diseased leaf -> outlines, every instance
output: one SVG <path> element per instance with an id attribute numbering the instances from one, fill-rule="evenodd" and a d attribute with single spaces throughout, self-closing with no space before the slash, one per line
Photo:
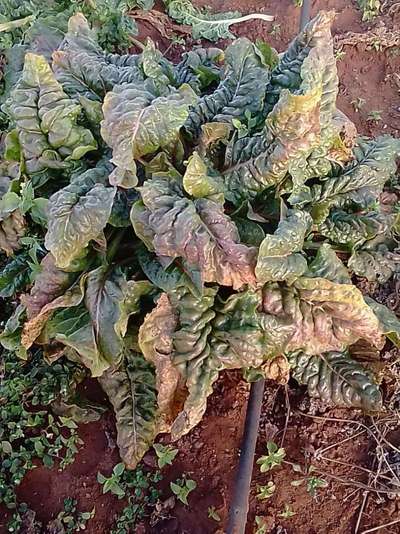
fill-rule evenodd
<path id="1" fill-rule="evenodd" d="M 203 296 L 199 298 L 195 297 L 184 288 L 179 288 L 170 295 L 171 302 L 176 311 L 178 324 L 173 336 L 173 345 L 174 349 L 173 362 L 185 379 L 185 383 L 188 393 L 183 405 L 183 409 L 176 418 L 171 427 L 171 435 L 173 439 L 177 439 L 188 432 L 200 421 L 206 409 L 207 398 L 212 393 L 212 386 L 218 377 L 218 362 L 213 356 L 209 338 L 212 327 L 211 322 L 216 314 L 212 309 L 216 293 L 214 288 L 205 288 Z"/>
<path id="2" fill-rule="evenodd" d="M 183 187 L 188 194 L 196 198 L 208 198 L 217 202 L 223 203 L 224 201 L 223 187 L 219 176 L 215 177 L 211 176 L 206 165 L 197 152 L 194 152 L 188 161 L 186 171 L 183 177 Z"/>
<path id="3" fill-rule="evenodd" d="M 27 52 L 22 76 L 12 92 L 6 107 L 15 123 L 27 173 L 32 174 L 41 172 L 47 169 L 59 169 L 64 168 L 68 165 L 68 161 L 81 159 L 88 151 L 97 149 L 97 144 L 89 130 L 77 124 L 77 120 L 81 110 L 80 105 L 68 98 L 61 86 L 56 80 L 44 57 Z"/>
<path id="4" fill-rule="evenodd" d="M 136 173 L 136 164 L 134 160 L 155 152 L 160 148 L 172 152 L 179 141 L 179 131 L 187 118 L 189 105 L 194 102 L 196 98 L 195 94 L 189 86 L 182 86 L 178 92 L 172 92 L 166 96 L 157 97 L 149 91 L 148 85 L 135 83 L 119 85 L 106 95 L 103 106 L 104 119 L 101 126 L 102 137 L 113 150 L 112 162 L 117 166 L 117 170 L 113 172 L 112 177 L 117 171 L 120 175 L 128 172 L 132 177 L 129 184 L 133 184 Z"/>
<path id="5" fill-rule="evenodd" d="M 323 244 L 318 249 L 316 256 L 309 266 L 307 273 L 304 275 L 310 278 L 324 278 L 333 282 L 343 284 L 351 284 L 351 278 L 345 266 L 332 249 L 329 244 Z"/>
<path id="6" fill-rule="evenodd" d="M 372 309 L 380 322 L 381 330 L 392 343 L 398 347 L 400 347 L 400 321 L 394 313 L 385 306 L 377 302 L 373 299 L 365 295 L 364 299 L 366 302 Z"/>
<path id="7" fill-rule="evenodd" d="M 274 234 L 267 235 L 260 245 L 256 268 L 255 270 L 258 282 L 263 283 L 274 281 L 281 281 L 285 280 L 290 283 L 303 274 L 307 268 L 307 260 L 299 253 L 303 247 L 305 236 L 311 228 L 312 220 L 307 212 L 293 211 L 287 218 L 282 220 Z"/>
<path id="8" fill-rule="evenodd" d="M 125 337 L 130 316 L 139 312 L 140 310 L 140 298 L 151 293 L 154 287 L 149 281 L 135 281 L 131 280 L 124 284 L 122 298 L 119 302 L 119 316 L 114 325 L 114 330 L 121 338 Z M 110 315 L 107 311 L 107 317 Z"/>
<path id="9" fill-rule="evenodd" d="M 153 365 L 145 360 L 141 355 L 131 352 L 127 352 L 123 362 L 120 367 L 113 367 L 106 371 L 99 379 L 100 384 L 107 395 L 113 407 L 116 416 L 117 436 L 117 442 L 121 458 L 129 469 L 134 469 L 152 443 L 157 433 L 157 396 L 155 378 Z"/>
<path id="10" fill-rule="evenodd" d="M 161 258 L 169 259 L 169 263 L 175 258 L 183 258 L 188 264 L 199 270 L 203 282 L 213 282 L 238 288 L 247 283 L 254 283 L 254 271 L 255 249 L 240 244 L 237 228 L 224 212 L 221 204 L 203 198 L 192 201 L 184 197 L 179 185 L 161 178 L 154 178 L 144 183 L 140 190 L 145 208 L 140 219 L 136 213 L 132 212 L 131 217 L 135 231 L 140 237 L 143 232 L 138 229 L 138 225 L 147 225 L 146 242 L 153 232 L 152 244 L 157 255 Z"/>
<path id="11" fill-rule="evenodd" d="M 87 247 L 90 241 L 96 239 L 106 225 L 111 213 L 114 197 L 116 192 L 115 188 L 108 188 L 104 185 L 108 175 L 107 169 L 95 168 L 85 172 L 67 186 L 51 196 L 48 214 L 48 229 L 45 240 L 46 248 L 53 254 L 57 268 L 66 269 L 77 258 L 81 255 L 83 250 Z"/>
<path id="12" fill-rule="evenodd" d="M 354 251 L 348 262 L 348 268 L 358 276 L 363 277 L 372 282 L 377 281 L 382 284 L 388 281 L 392 275 L 400 269 L 400 256 L 399 252 L 390 252 L 385 245 L 381 245 L 375 250 L 362 249 Z"/>
<path id="13" fill-rule="evenodd" d="M 35 282 L 29 294 L 22 296 L 21 301 L 26 307 L 28 319 L 32 319 L 39 314 L 43 307 L 64 293 L 66 289 L 70 287 L 77 278 L 76 273 L 66 272 L 56 267 L 54 257 L 49 252 L 43 259 L 40 265 L 41 269 L 35 278 Z"/>
<path id="14" fill-rule="evenodd" d="M 385 233 L 388 229 L 388 222 L 385 216 L 376 212 L 372 212 L 363 214 L 357 213 L 347 213 L 341 210 L 334 210 L 319 228 L 319 232 L 324 236 L 329 238 L 331 242 L 346 245 L 351 249 L 358 247 L 367 241 L 381 234 Z"/>
<path id="15" fill-rule="evenodd" d="M 170 431 L 171 425 L 181 409 L 187 393 L 184 384 L 184 377 L 173 363 L 173 336 L 177 323 L 176 313 L 169 300 L 167 294 L 163 293 L 158 300 L 156 308 L 146 316 L 144 321 L 139 330 L 139 346 L 145 358 L 155 366 L 156 372 L 157 399 L 160 418 L 159 427 L 160 432 Z"/>
<path id="16" fill-rule="evenodd" d="M 301 384 L 307 385 L 309 395 L 337 405 L 361 408 L 368 412 L 379 411 L 382 406 L 382 395 L 371 373 L 359 363 L 352 360 L 347 353 L 339 352 L 329 352 L 314 356 L 310 356 L 301 352 L 289 354 L 289 359 L 292 369 L 292 376 Z"/>
<path id="17" fill-rule="evenodd" d="M 24 236 L 26 228 L 25 224 L 25 220 L 19 209 L 16 209 L 9 214 L 5 214 L 3 218 L 0 212 L 0 250 L 3 250 L 7 256 L 11 256 L 13 253 L 21 248 L 20 238 Z"/>
<path id="18" fill-rule="evenodd" d="M 96 347 L 102 358 L 111 364 L 118 365 L 122 358 L 124 347 L 122 336 L 126 331 L 126 327 L 129 316 L 129 305 L 133 304 L 129 298 L 133 294 L 128 295 L 126 279 L 118 269 L 112 269 L 109 265 L 104 265 L 88 273 L 86 280 L 85 304 L 90 316 L 93 329 Z"/>
<path id="19" fill-rule="evenodd" d="M 198 102 L 191 106 L 188 117 L 185 123 L 185 129 L 195 138 L 200 135 L 202 125 L 212 122 L 230 122 L 233 118 L 240 119 L 245 117 L 245 111 L 256 113 L 261 110 L 264 91 L 269 78 L 269 71 L 262 66 L 260 58 L 254 45 L 247 38 L 240 38 L 228 47 L 225 53 L 225 69 L 223 78 L 219 86 L 212 94 L 203 96 Z"/>

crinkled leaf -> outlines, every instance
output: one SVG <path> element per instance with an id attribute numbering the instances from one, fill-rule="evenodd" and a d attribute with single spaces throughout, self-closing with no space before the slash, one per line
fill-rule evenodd
<path id="1" fill-rule="evenodd" d="M 184 197 L 179 185 L 161 178 L 154 178 L 144 183 L 140 190 L 145 208 L 140 221 L 133 211 L 131 217 L 136 233 L 138 223 L 147 224 L 147 236 L 153 233 L 152 245 L 158 256 L 172 259 L 183 258 L 189 266 L 195 267 L 200 273 L 203 282 L 213 282 L 238 288 L 247 283 L 254 283 L 254 272 L 255 250 L 239 243 L 238 231 L 219 203 L 203 198 L 192 201 Z"/>
<path id="2" fill-rule="evenodd" d="M 133 55 L 127 56 L 118 56 L 114 54 L 105 54 L 98 44 L 96 38 L 95 33 L 91 30 L 87 20 L 81 13 L 78 13 L 69 19 L 68 31 L 58 51 L 53 54 L 53 68 L 57 79 L 62 85 L 66 93 L 73 97 L 84 96 L 92 100 L 102 101 L 107 91 L 111 91 L 115 85 L 123 83 L 130 83 L 144 79 L 138 65 L 138 57 Z"/>
<path id="3" fill-rule="evenodd" d="M 398 347 L 400 347 L 400 321 L 396 315 L 384 305 L 377 302 L 373 299 L 365 295 L 364 299 L 368 305 L 372 308 L 380 323 L 382 331 L 391 342 Z"/>
<path id="4" fill-rule="evenodd" d="M 254 45 L 247 38 L 240 38 L 228 47 L 225 53 L 225 70 L 223 79 L 217 89 L 209 95 L 204 96 L 190 108 L 188 118 L 185 124 L 185 129 L 194 137 L 198 137 L 201 132 L 201 126 L 210 122 L 229 122 L 234 118 L 239 119 L 244 118 L 246 110 L 254 114 L 260 111 L 262 107 L 264 91 L 269 78 L 269 71 L 262 66 L 260 58 Z"/>
<path id="5" fill-rule="evenodd" d="M 178 320 L 177 327 L 173 335 L 173 364 L 177 367 L 184 378 L 188 393 L 181 411 L 173 423 L 171 429 L 172 439 L 177 439 L 191 430 L 201 419 L 206 409 L 207 398 L 212 393 L 212 386 L 218 377 L 218 363 L 213 356 L 209 336 L 212 328 L 211 323 L 216 313 L 212 310 L 216 293 L 214 288 L 205 288 L 203 296 L 199 298 L 195 297 L 184 288 L 180 288 L 169 295 L 171 302 L 176 311 Z"/>
<path id="6" fill-rule="evenodd" d="M 334 210 L 318 229 L 319 233 L 328 238 L 332 242 L 347 245 L 350 249 L 357 248 L 368 240 L 372 239 L 378 235 L 385 233 L 388 228 L 388 221 L 386 216 L 376 212 L 372 212 L 363 214 L 355 213 L 350 213 L 340 210 Z"/>
<path id="7" fill-rule="evenodd" d="M 353 252 L 348 262 L 348 269 L 358 276 L 363 277 L 372 282 L 376 281 L 382 284 L 388 281 L 392 275 L 400 270 L 400 252 L 390 252 L 385 245 L 380 245 L 377 250 L 361 249 Z"/>
<path id="8" fill-rule="evenodd" d="M 292 369 L 292 376 L 301 384 L 307 385 L 309 395 L 337 405 L 361 408 L 367 412 L 378 411 L 382 408 L 382 395 L 371 373 L 359 363 L 351 359 L 347 352 L 329 352 L 319 355 L 311 356 L 301 352 L 289 354 L 289 359 Z"/>
<path id="9" fill-rule="evenodd" d="M 111 213 L 114 197 L 116 192 L 115 188 L 107 188 L 105 184 L 108 174 L 106 169 L 99 167 L 85 172 L 67 186 L 54 194 L 50 199 L 48 214 L 48 229 L 45 240 L 46 247 L 53 255 L 56 261 L 56 266 L 65 269 L 71 264 L 73 260 L 79 257 L 91 240 L 96 239 L 106 225 Z"/>
<path id="10" fill-rule="evenodd" d="M 220 73 L 220 69 L 219 62 L 223 60 L 224 56 L 224 52 L 220 49 L 211 47 L 212 48 L 196 48 L 182 54 L 182 59 L 180 63 L 174 67 L 174 76 L 175 82 L 178 87 L 184 83 L 189 84 L 198 94 L 207 87 L 214 81 L 219 81 Z"/>
<path id="11" fill-rule="evenodd" d="M 160 148 L 167 151 L 173 151 L 179 140 L 179 130 L 183 125 L 188 115 L 189 104 L 194 102 L 195 94 L 189 86 L 182 86 L 178 92 L 171 92 L 168 96 L 158 97 L 151 93 L 144 84 L 123 84 L 116 87 L 106 95 L 103 106 L 104 119 L 101 126 L 102 137 L 113 150 L 112 162 L 117 166 L 117 171 L 121 174 L 127 172 L 134 176 L 136 175 L 136 164 L 134 160 L 155 152 Z"/>
<path id="12" fill-rule="evenodd" d="M 118 269 L 113 269 L 106 264 L 88 273 L 86 280 L 85 304 L 91 319 L 96 347 L 102 358 L 110 364 L 118 365 L 121 360 L 124 348 L 123 335 L 126 331 L 126 327 L 130 312 L 134 313 L 135 295 L 132 286 L 128 289 L 126 279 Z"/>
<path id="13" fill-rule="evenodd" d="M 89 130 L 77 124 L 77 120 L 81 111 L 80 105 L 67 97 L 61 86 L 56 80 L 44 57 L 27 52 L 22 76 L 12 92 L 7 107 L 11 117 L 16 124 L 19 140 L 24 157 L 26 170 L 29 175 L 49 169 L 64 168 L 69 160 L 76 160 L 81 158 L 89 151 L 97 148 L 97 144 Z"/>
<path id="14" fill-rule="evenodd" d="M 125 358 L 120 367 L 113 367 L 106 371 L 99 379 L 100 384 L 107 395 L 113 407 L 116 416 L 117 436 L 117 442 L 121 458 L 129 469 L 134 469 L 152 443 L 158 431 L 157 424 L 157 396 L 155 376 L 153 365 L 145 360 L 141 355 L 131 352 L 127 352 Z"/>
<path id="15" fill-rule="evenodd" d="M 305 237 L 311 227 L 312 220 L 308 212 L 294 211 L 289 214 L 287 218 L 282 220 L 274 234 L 270 234 L 266 236 L 260 245 L 256 268 L 255 271 L 258 283 L 264 283 L 272 281 L 281 281 L 286 280 L 290 283 L 303 274 L 307 268 L 307 262 L 303 255 L 299 253 L 303 247 Z"/>
<path id="16" fill-rule="evenodd" d="M 167 294 L 163 293 L 157 301 L 157 306 L 145 318 L 139 330 L 139 346 L 146 360 L 152 362 L 156 370 L 156 377 L 158 408 L 160 419 L 160 432 L 169 431 L 172 423 L 182 408 L 183 402 L 186 396 L 183 377 L 179 370 L 173 363 L 173 336 L 177 323 L 177 315 L 170 302 Z"/>
<path id="17" fill-rule="evenodd" d="M 307 273 L 304 275 L 310 278 L 324 278 L 333 282 L 343 284 L 351 284 L 351 278 L 346 268 L 329 244 L 323 244 L 318 249 L 316 256 L 309 266 Z"/>

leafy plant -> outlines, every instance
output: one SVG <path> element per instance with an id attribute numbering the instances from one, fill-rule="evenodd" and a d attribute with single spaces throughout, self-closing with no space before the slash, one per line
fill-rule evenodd
<path id="1" fill-rule="evenodd" d="M 43 52 L 31 31 L 9 53 L 19 61 L 9 61 L 3 101 L 5 131 L 0 156 L 0 247 L 6 254 L 0 277 L 0 291 L 6 300 L 5 325 L 0 337 L 3 347 L 30 362 L 38 346 L 52 361 L 62 356 L 83 365 L 104 389 L 115 411 L 119 452 L 127 470 L 111 475 L 110 487 L 118 488 L 130 469 L 134 469 L 160 433 L 169 432 L 174 441 L 191 430 L 201 419 L 220 371 L 241 368 L 246 376 L 263 376 L 285 381 L 291 375 L 313 395 L 335 404 L 380 411 L 383 399 L 373 371 L 353 357 L 348 349 L 360 340 L 380 350 L 387 338 L 399 345 L 400 323 L 393 313 L 364 296 L 352 282 L 352 273 L 383 282 L 399 270 L 398 212 L 380 201 L 384 187 L 394 187 L 400 141 L 384 135 L 374 140 L 358 137 L 354 126 L 336 107 L 338 81 L 330 26 L 334 14 L 321 11 L 280 56 L 268 44 L 237 38 L 224 50 L 198 47 L 184 54 L 179 64 L 170 63 L 150 41 L 139 55 L 109 53 L 101 48 L 97 34 L 81 12 L 71 17 L 56 39 L 47 25 L 40 32 L 47 45 Z M 273 448 L 260 463 L 266 471 L 283 460 L 282 450 Z M 162 462 L 172 457 L 161 450 Z"/>
<path id="2" fill-rule="evenodd" d="M 362 21 L 369 21 L 376 17 L 380 13 L 381 4 L 380 0 L 358 0 L 358 4 L 362 12 Z"/>
<path id="3" fill-rule="evenodd" d="M 281 517 L 284 519 L 289 519 L 295 515 L 297 513 L 292 510 L 292 508 L 286 503 L 285 502 L 284 508 L 281 512 L 277 514 L 279 516 L 277 517 Z"/>
<path id="4" fill-rule="evenodd" d="M 284 448 L 279 448 L 274 442 L 270 441 L 267 444 L 267 450 L 268 454 L 262 456 L 257 460 L 257 464 L 260 465 L 260 472 L 264 473 L 278 466 L 280 466 L 286 454 Z"/>
<path id="5" fill-rule="evenodd" d="M 373 110 L 368 113 L 368 115 L 367 120 L 370 122 L 378 122 L 382 120 L 382 112 L 377 110 Z"/>
<path id="6" fill-rule="evenodd" d="M 198 486 L 195 481 L 191 479 L 184 478 L 182 479 L 178 479 L 174 482 L 170 482 L 170 487 L 172 491 L 181 502 L 187 506 L 188 506 L 187 496 Z"/>
<path id="7" fill-rule="evenodd" d="M 158 459 L 158 466 L 160 469 L 167 465 L 171 465 L 174 459 L 178 453 L 178 449 L 176 449 L 170 446 L 169 445 L 165 446 L 159 443 L 152 445 L 155 451 Z"/>
<path id="8" fill-rule="evenodd" d="M 303 476 L 302 478 L 292 481 L 290 485 L 297 487 L 305 483 L 307 492 L 314 498 L 317 496 L 317 491 L 322 488 L 326 488 L 328 484 L 326 480 L 322 478 L 320 478 L 313 474 L 311 474 L 315 472 L 316 468 L 312 465 L 307 466 L 303 468 L 297 464 L 293 464 L 293 468 L 295 472 L 301 473 Z"/>
<path id="9" fill-rule="evenodd" d="M 60 395 L 68 396 L 82 372 L 76 365 L 66 361 L 59 361 L 50 366 L 44 362 L 40 353 L 34 354 L 30 362 L 26 363 L 17 360 L 13 354 L 4 351 L 2 355 L 0 375 L 0 503 L 15 512 L 9 526 L 16 531 L 27 508 L 17 502 L 16 491 L 26 473 L 35 468 L 35 459 L 39 458 L 45 466 L 51 468 L 56 462 L 60 470 L 72 463 L 81 441 L 77 432 L 77 426 L 71 418 L 60 416 L 53 416 L 46 408 L 59 399 Z"/>
<path id="10" fill-rule="evenodd" d="M 221 518 L 216 509 L 214 506 L 210 506 L 207 511 L 208 513 L 208 518 L 215 520 L 213 521 L 220 522 L 221 520 Z"/>
<path id="11" fill-rule="evenodd" d="M 269 481 L 266 485 L 258 485 L 257 488 L 257 496 L 256 494 L 257 499 L 262 500 L 269 499 L 274 494 L 276 487 L 273 481 Z"/>
<path id="12" fill-rule="evenodd" d="M 121 483 L 123 474 L 125 470 L 125 466 L 122 462 L 114 466 L 111 476 L 109 477 L 104 476 L 102 473 L 98 472 L 97 476 L 97 480 L 103 487 L 103 494 L 110 492 L 117 496 L 120 499 L 125 497 L 125 489 Z"/>
<path id="13" fill-rule="evenodd" d="M 95 508 L 89 512 L 79 512 L 77 509 L 77 501 L 72 498 L 65 498 L 64 503 L 63 510 L 60 512 L 55 520 L 51 522 L 51 528 L 55 529 L 59 528 L 63 532 L 70 534 L 86 529 L 87 522 L 95 516 Z"/>
<path id="14" fill-rule="evenodd" d="M 268 528 L 265 520 L 266 519 L 261 516 L 255 516 L 255 527 L 254 534 L 266 534 L 267 532 L 267 528 Z"/>

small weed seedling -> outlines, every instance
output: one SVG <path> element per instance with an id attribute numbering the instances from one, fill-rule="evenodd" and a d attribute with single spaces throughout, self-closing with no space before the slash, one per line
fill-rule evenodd
<path id="1" fill-rule="evenodd" d="M 77 500 L 70 498 L 65 498 L 64 501 L 64 506 L 63 510 L 59 513 L 56 520 L 62 528 L 62 532 L 65 532 L 65 534 L 72 534 L 81 530 L 85 530 L 88 521 L 94 517 L 95 513 L 95 508 L 89 512 L 79 512 L 77 509 Z"/>
<path id="2" fill-rule="evenodd" d="M 279 39 L 279 38 L 281 34 L 281 24 L 277 23 L 272 23 L 272 26 L 270 32 L 271 36 L 277 39 Z"/>
<path id="3" fill-rule="evenodd" d="M 217 522 L 221 522 L 221 518 L 216 509 L 214 506 L 210 506 L 209 508 L 208 506 L 208 518 L 212 519 Z"/>
<path id="4" fill-rule="evenodd" d="M 334 55 L 336 61 L 340 61 L 346 56 L 346 52 L 342 49 L 337 49 L 339 50 L 335 50 Z"/>
<path id="5" fill-rule="evenodd" d="M 102 473 L 98 472 L 97 477 L 97 481 L 103 485 L 103 494 L 110 492 L 117 496 L 121 500 L 125 495 L 125 489 L 122 482 L 122 476 L 125 470 L 125 466 L 122 462 L 114 466 L 113 471 L 110 477 L 105 477 Z"/>
<path id="6" fill-rule="evenodd" d="M 273 481 L 269 481 L 266 485 L 258 485 L 257 488 L 258 492 L 256 496 L 258 500 L 262 500 L 269 499 L 273 495 L 276 489 L 276 486 Z"/>
<path id="7" fill-rule="evenodd" d="M 357 113 L 363 108 L 366 102 L 366 100 L 360 97 L 355 98 L 357 99 L 351 101 L 351 103 L 354 109 Z"/>
<path id="8" fill-rule="evenodd" d="M 285 502 L 284 509 L 284 510 L 277 514 L 278 516 L 284 519 L 289 519 L 295 515 L 297 513 L 292 510 L 292 508 L 286 503 Z"/>
<path id="9" fill-rule="evenodd" d="M 183 504 L 188 505 L 187 496 L 197 487 L 197 483 L 193 480 L 184 478 L 182 479 L 178 479 L 174 482 L 170 482 L 170 487 L 172 491 L 176 496 Z"/>
<path id="10" fill-rule="evenodd" d="M 172 465 L 172 463 L 179 451 L 169 445 L 165 446 L 159 443 L 152 445 L 155 451 L 158 459 L 158 466 L 161 470 L 165 465 Z"/>
<path id="11" fill-rule="evenodd" d="M 111 492 L 121 499 L 125 497 L 128 501 L 127 505 L 121 512 L 116 521 L 115 527 L 111 530 L 110 534 L 128 534 L 134 531 L 136 524 L 147 515 L 148 508 L 154 506 L 159 499 L 160 493 L 155 485 L 163 478 L 158 471 L 154 473 L 144 471 L 140 466 L 133 470 L 127 470 L 122 462 L 113 467 L 111 477 L 106 477 L 102 473 L 98 473 L 97 478 L 98 482 L 103 485 L 103 493 Z"/>
<path id="12" fill-rule="evenodd" d="M 373 111 L 370 111 L 367 117 L 367 121 L 370 122 L 378 122 L 382 120 L 382 111 L 375 110 L 371 110 Z"/>
<path id="13" fill-rule="evenodd" d="M 285 448 L 279 448 L 274 442 L 270 441 L 267 444 L 267 450 L 268 454 L 260 457 L 257 461 L 257 464 L 260 465 L 260 472 L 263 473 L 269 471 L 275 467 L 280 466 L 282 462 L 285 457 Z"/>
<path id="14" fill-rule="evenodd" d="M 259 516 L 255 516 L 255 527 L 254 534 L 266 534 L 267 532 L 267 526 L 263 517 Z"/>
<path id="15" fill-rule="evenodd" d="M 298 464 L 293 464 L 292 467 L 294 471 L 303 474 L 302 478 L 292 481 L 290 485 L 297 487 L 305 483 L 307 492 L 314 498 L 316 498 L 318 489 L 327 487 L 328 483 L 325 479 L 316 476 L 312 474 L 316 469 L 313 465 L 303 468 Z"/>

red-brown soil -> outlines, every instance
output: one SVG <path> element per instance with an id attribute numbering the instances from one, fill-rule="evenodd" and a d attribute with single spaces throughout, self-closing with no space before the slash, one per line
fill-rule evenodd
<path id="1" fill-rule="evenodd" d="M 370 434 L 357 425 L 357 421 L 372 422 L 355 411 L 331 409 L 305 399 L 302 390 L 290 385 L 288 390 L 291 414 L 283 436 L 288 409 L 284 386 L 266 385 L 260 430 L 256 454 L 263 455 L 267 440 L 283 441 L 286 452 L 286 460 L 303 465 L 310 463 L 319 469 L 318 476 L 328 481 L 328 487 L 319 490 L 315 499 L 307 493 L 304 483 L 297 488 L 290 483 L 300 478 L 288 463 L 270 473 L 260 474 L 258 467 L 254 468 L 249 514 L 248 533 L 254 532 L 254 519 L 256 515 L 263 517 L 267 525 L 266 532 L 297 534 L 349 534 L 355 532 L 362 501 L 366 498 L 358 529 L 359 533 L 400 518 L 400 502 L 373 491 L 365 492 L 369 474 L 366 470 L 374 468 L 376 443 Z M 169 483 L 185 473 L 197 482 L 197 488 L 189 497 L 189 508 L 178 503 L 170 513 L 172 517 L 151 528 L 148 524 L 136 528 L 136 533 L 147 532 L 162 534 L 208 534 L 224 531 L 238 458 L 249 387 L 236 372 L 222 375 L 209 402 L 206 416 L 198 427 L 176 444 L 180 451 L 173 465 L 163 470 L 164 478 L 161 484 L 164 499 L 170 496 Z M 361 134 L 374 135 L 386 132 L 399 136 L 400 126 L 400 45 L 378 51 L 365 44 L 369 30 L 383 24 L 390 29 L 398 27 L 400 18 L 395 9 L 368 24 L 362 23 L 360 13 L 349 0 L 313 0 L 312 15 L 320 9 L 335 9 L 338 14 L 333 28 L 338 44 L 348 32 L 360 33 L 359 44 L 342 46 L 345 54 L 338 63 L 340 78 L 339 106 L 356 124 Z M 118 460 L 114 425 L 110 413 L 99 422 L 81 426 L 80 433 L 84 443 L 74 463 L 63 472 L 51 471 L 41 467 L 31 471 L 20 486 L 19 497 L 37 512 L 37 518 L 45 523 L 59 513 L 64 497 L 76 497 L 81 511 L 96 508 L 96 516 L 88 523 L 87 534 L 108 534 L 123 503 L 111 494 L 101 495 L 101 488 L 96 481 L 97 472 L 109 473 Z M 210 6 L 216 10 L 239 10 L 243 12 L 262 12 L 275 15 L 275 29 L 271 35 L 272 24 L 256 21 L 238 25 L 233 31 L 238 35 L 264 39 L 281 51 L 297 33 L 300 13 L 290 0 L 197 0 L 195 4 Z M 148 22 L 140 23 L 140 38 L 150 35 L 170 57 L 178 58 L 184 47 L 177 45 L 171 46 Z M 270 480 L 274 481 L 277 490 L 269 500 L 259 501 L 255 497 L 257 484 L 265 484 Z M 380 534 L 400 534 L 400 523 L 376 530 Z M 213 505 L 221 517 L 221 523 L 207 518 L 207 508 Z M 395 445 L 400 445 L 400 431 L 394 430 L 386 436 Z M 277 515 L 288 505 L 296 514 L 288 520 Z M 381 112 L 382 120 L 376 123 L 368 121 L 368 114 L 373 110 Z M 315 451 L 331 446 L 323 455 L 332 460 L 315 459 Z M 366 101 L 358 113 L 353 103 L 359 97 Z M 394 390 L 388 379 L 383 385 L 387 395 Z M 148 465 L 155 462 L 150 452 L 144 460 Z M 0 519 L 0 532 L 6 532 L 4 520 Z M 332 417 L 351 421 L 331 421 Z M 393 291 L 391 287 L 383 296 Z"/>

